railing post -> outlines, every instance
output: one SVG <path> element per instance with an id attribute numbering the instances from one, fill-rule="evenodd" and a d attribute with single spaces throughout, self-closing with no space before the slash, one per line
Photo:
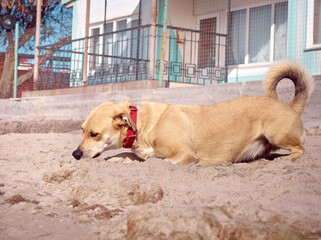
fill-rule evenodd
<path id="1" fill-rule="evenodd" d="M 87 0 L 86 3 L 86 16 L 85 31 L 84 48 L 83 65 L 83 86 L 86 86 L 87 84 L 87 73 L 88 55 L 88 42 L 89 30 L 90 12 L 90 0 Z"/>
<path id="2" fill-rule="evenodd" d="M 40 36 L 40 32 L 41 14 L 41 0 L 37 0 L 37 8 L 36 25 L 36 29 L 35 44 L 34 69 L 34 87 L 33 85 L 34 90 L 37 90 L 37 86 L 39 74 L 39 59 L 40 51 L 39 53 Z"/>
<path id="3" fill-rule="evenodd" d="M 151 21 L 149 41 L 150 43 L 150 56 L 149 61 L 150 59 L 149 66 L 149 75 L 150 73 L 149 79 L 156 79 L 155 66 L 155 58 L 156 50 L 155 48 L 157 39 L 156 34 L 157 8 L 157 0 L 152 0 L 152 4 L 151 8 L 152 16 Z"/>
<path id="4" fill-rule="evenodd" d="M 14 92 L 13 97 L 16 98 L 17 98 L 17 85 L 18 69 L 18 56 L 19 40 L 19 24 L 20 23 L 16 22 L 15 27 L 15 56 L 14 73 Z"/>
<path id="5" fill-rule="evenodd" d="M 140 49 L 140 45 L 141 29 L 141 21 L 142 1 L 140 0 L 139 3 L 139 17 L 138 21 L 139 21 L 138 25 L 139 29 L 138 27 L 137 38 L 137 45 L 136 62 L 136 80 L 138 80 L 139 67 L 140 65 L 139 60 L 138 60 L 140 56 L 139 57 Z"/>
<path id="6" fill-rule="evenodd" d="M 166 42 L 167 28 L 167 24 L 168 6 L 168 0 L 164 0 L 164 4 L 163 19 L 162 37 L 161 46 L 160 60 L 159 73 L 159 88 L 162 88 L 163 86 L 163 76 L 164 66 L 165 50 Z"/>
<path id="7" fill-rule="evenodd" d="M 227 30 L 225 40 L 226 44 L 225 45 L 225 81 L 227 84 L 228 80 L 228 68 L 229 64 L 228 63 L 229 59 L 230 36 L 229 38 L 230 24 L 231 16 L 230 12 L 231 8 L 231 0 L 228 0 L 227 17 Z"/>

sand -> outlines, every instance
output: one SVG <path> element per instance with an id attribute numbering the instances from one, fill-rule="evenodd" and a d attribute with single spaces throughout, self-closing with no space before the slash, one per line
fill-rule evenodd
<path id="1" fill-rule="evenodd" d="M 77 131 L 66 133 L 44 133 L 8 134 L 0 135 L 0 239 L 145 239 L 321 239 L 321 134 L 308 135 L 306 143 L 306 154 L 295 162 L 287 161 L 277 158 L 273 160 L 260 160 L 249 163 L 242 163 L 211 166 L 196 164 L 185 166 L 178 166 L 160 159 L 150 159 L 144 162 L 113 162 L 113 156 L 121 154 L 124 150 L 107 152 L 95 159 L 84 159 L 77 161 L 70 155 L 81 138 L 81 133 Z"/>

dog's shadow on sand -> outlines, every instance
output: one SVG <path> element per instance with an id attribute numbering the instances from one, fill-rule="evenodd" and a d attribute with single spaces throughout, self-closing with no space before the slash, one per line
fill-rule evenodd
<path id="1" fill-rule="evenodd" d="M 285 157 L 285 156 L 289 156 L 291 154 L 289 153 L 285 153 L 287 154 L 281 153 L 283 154 L 279 153 L 273 153 L 271 154 L 267 157 L 264 158 L 267 160 L 272 161 L 278 158 Z"/>
<path id="2" fill-rule="evenodd" d="M 256 162 L 262 160 L 273 161 L 277 159 L 282 159 L 282 157 L 285 157 L 290 155 L 290 153 L 272 153 L 268 156 L 263 156 L 254 158 L 256 159 L 243 160 L 242 162 L 245 163 L 249 163 Z"/>
<path id="3" fill-rule="evenodd" d="M 128 163 L 136 161 L 138 162 L 142 162 L 146 161 L 138 157 L 133 153 L 129 152 L 124 152 L 126 153 L 121 153 L 104 158 L 105 161 L 119 163 L 117 162 Z M 256 159 L 244 160 L 241 162 L 245 163 L 249 163 L 256 162 L 262 160 L 275 161 L 273 160 L 278 159 L 291 155 L 288 153 L 272 153 L 268 156 L 263 156 L 255 158 Z"/>

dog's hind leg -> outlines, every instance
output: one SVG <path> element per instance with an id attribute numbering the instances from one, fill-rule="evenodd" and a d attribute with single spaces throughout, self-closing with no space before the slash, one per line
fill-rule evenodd
<path id="1" fill-rule="evenodd" d="M 304 140 L 305 138 L 305 134 L 302 135 L 302 137 L 292 132 L 282 136 L 279 135 L 269 138 L 270 142 L 274 145 L 280 148 L 288 150 L 291 152 L 290 155 L 286 156 L 287 157 L 282 157 L 282 159 L 290 160 L 294 161 L 303 155 L 305 151 L 303 147 Z"/>
<path id="2" fill-rule="evenodd" d="M 276 118 L 267 127 L 264 135 L 271 144 L 279 148 L 288 150 L 292 153 L 285 157 L 281 157 L 281 159 L 286 159 L 294 161 L 303 155 L 305 151 L 303 147 L 306 137 L 306 135 L 303 124 L 299 116 L 290 111 L 282 111 L 282 117 Z"/>
<path id="3" fill-rule="evenodd" d="M 188 151 L 183 151 L 181 150 L 174 155 L 165 159 L 166 160 L 170 161 L 175 164 L 181 165 L 185 165 L 193 163 L 195 163 L 199 162 L 199 159 L 195 158 L 195 156 L 191 153 Z"/>

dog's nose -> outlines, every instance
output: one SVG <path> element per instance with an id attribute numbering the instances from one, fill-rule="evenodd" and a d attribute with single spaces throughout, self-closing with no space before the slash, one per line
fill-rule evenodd
<path id="1" fill-rule="evenodd" d="M 83 152 L 79 149 L 75 149 L 77 150 L 73 151 L 72 155 L 76 160 L 80 160 L 83 155 Z"/>

